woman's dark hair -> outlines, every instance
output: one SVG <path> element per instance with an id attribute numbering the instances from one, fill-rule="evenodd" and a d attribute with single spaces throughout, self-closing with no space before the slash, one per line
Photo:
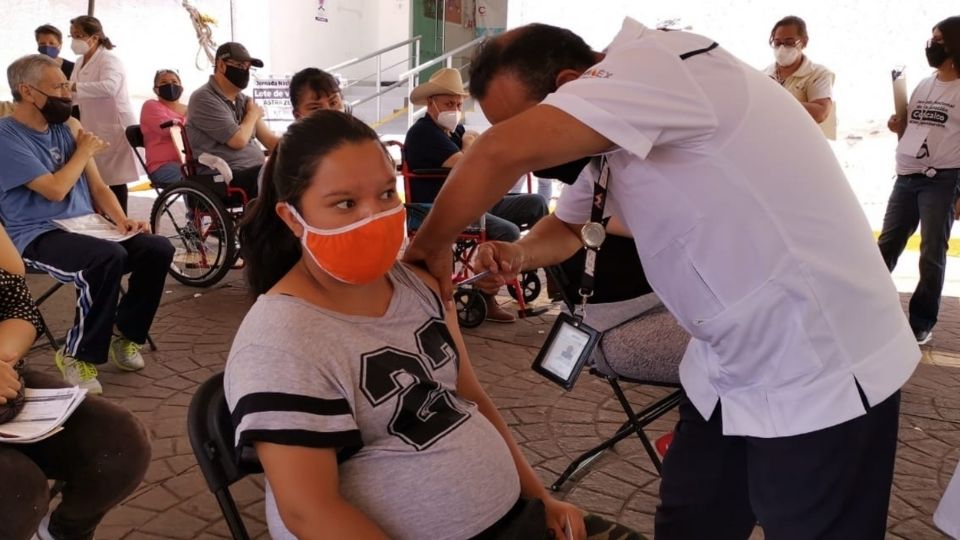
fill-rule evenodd
<path id="1" fill-rule="evenodd" d="M 483 42 L 471 62 L 469 89 L 474 98 L 483 99 L 486 95 L 491 81 L 500 73 L 507 72 L 517 76 L 527 89 L 531 98 L 538 102 L 556 89 L 556 76 L 564 69 L 584 70 L 597 63 L 596 55 L 581 37 L 569 30 L 540 23 L 533 23 L 512 31 L 507 35 L 489 39 Z"/>
<path id="2" fill-rule="evenodd" d="M 241 252 L 246 268 L 246 279 L 253 295 L 263 294 L 276 284 L 301 258 L 301 243 L 276 213 L 276 204 L 285 201 L 301 211 L 300 200 L 307 189 L 318 165 L 328 154 L 345 144 L 379 140 L 377 133 L 365 123 L 348 114 L 330 110 L 318 110 L 290 125 L 265 165 L 263 180 L 259 196 L 245 214 L 239 229 Z M 385 159 L 391 159 L 384 147 Z"/>
<path id="3" fill-rule="evenodd" d="M 41 35 L 53 35 L 62 46 L 62 42 L 63 44 L 62 34 L 60 30 L 56 27 L 50 24 L 45 24 L 40 26 L 35 29 L 35 39 L 39 39 Z"/>
<path id="4" fill-rule="evenodd" d="M 306 68 L 296 73 L 291 80 L 289 90 L 289 95 L 292 106 L 295 110 L 298 106 L 303 93 L 307 89 L 311 90 L 319 96 L 329 96 L 341 92 L 340 84 L 335 77 L 329 73 L 320 69 L 319 68 Z"/>
<path id="5" fill-rule="evenodd" d="M 796 26 L 798 33 L 805 46 L 808 41 L 807 27 L 805 22 L 801 17 L 791 15 L 783 18 L 776 22 L 771 30 L 769 40 L 772 44 L 776 30 L 780 27 L 785 26 Z"/>
<path id="6" fill-rule="evenodd" d="M 955 71 L 960 75 L 960 16 L 952 16 L 941 21 L 933 28 L 939 29 L 942 35 L 945 48 L 953 62 Z"/>
<path id="7" fill-rule="evenodd" d="M 173 74 L 177 79 L 178 83 L 182 82 L 180 78 L 179 74 L 176 70 L 168 69 L 160 69 L 155 73 L 153 85 L 154 87 L 158 86 L 158 83 L 161 77 L 168 74 Z"/>
<path id="8" fill-rule="evenodd" d="M 82 30 L 85 35 L 98 37 L 100 43 L 105 49 L 110 50 L 115 47 L 111 40 L 104 34 L 101 22 L 96 17 L 84 15 L 75 18 L 70 21 L 71 26 L 75 26 Z"/>

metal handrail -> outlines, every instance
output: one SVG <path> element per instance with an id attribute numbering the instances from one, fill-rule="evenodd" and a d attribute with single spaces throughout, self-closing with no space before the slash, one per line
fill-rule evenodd
<path id="1" fill-rule="evenodd" d="M 378 56 L 398 48 L 421 40 L 422 36 L 419 35 L 398 43 L 386 47 L 361 57 L 345 61 L 325 69 L 325 71 L 330 72 L 350 66 Z"/>
<path id="2" fill-rule="evenodd" d="M 396 87 L 396 82 L 384 89 L 382 85 L 382 78 L 383 74 L 382 59 L 384 54 L 412 44 L 413 48 L 412 61 L 416 67 L 419 63 L 422 36 L 418 35 L 408 39 L 383 48 L 363 56 L 345 61 L 326 68 L 326 72 L 333 72 L 372 59 L 376 58 L 375 84 L 377 89 L 375 93 L 350 103 L 352 107 L 376 98 L 377 119 L 381 113 L 381 97 L 388 91 Z M 386 67 L 389 69 L 409 60 L 409 58 Z M 343 89 L 353 86 L 355 82 L 346 85 Z M 358 80 L 370 79 L 369 75 Z"/>
<path id="3" fill-rule="evenodd" d="M 409 88 L 408 93 L 413 90 L 418 83 L 419 79 L 419 73 L 443 62 L 447 68 L 452 68 L 453 58 L 459 53 L 475 47 L 485 40 L 485 37 L 479 37 L 463 45 L 445 53 L 430 61 L 417 66 L 400 74 L 397 81 L 406 79 Z M 425 111 L 426 106 L 416 110 L 412 102 L 407 107 L 408 129 L 413 123 L 414 119 Z M 465 85 L 470 82 L 466 80 Z M 463 69 L 463 65 L 458 69 Z"/>
<path id="4" fill-rule="evenodd" d="M 417 66 L 400 74 L 398 78 L 407 78 L 422 71 L 440 63 L 442 61 L 447 61 L 449 68 L 450 61 L 454 55 L 477 45 L 485 39 L 485 37 L 480 37 L 446 53 L 430 61 Z"/>

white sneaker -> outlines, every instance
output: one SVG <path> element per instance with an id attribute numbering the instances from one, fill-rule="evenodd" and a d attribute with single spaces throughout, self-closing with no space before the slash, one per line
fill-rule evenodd
<path id="1" fill-rule="evenodd" d="M 65 354 L 65 350 L 61 347 L 55 354 L 55 363 L 60 371 L 62 376 L 67 383 L 86 389 L 89 393 L 98 395 L 103 393 L 102 387 L 97 378 L 98 372 L 94 365 Z"/>
<path id="2" fill-rule="evenodd" d="M 121 336 L 113 336 L 111 340 L 110 349 L 110 356 L 115 365 L 120 369 L 126 371 L 137 371 L 145 367 L 145 362 L 140 352 L 142 346 Z"/>

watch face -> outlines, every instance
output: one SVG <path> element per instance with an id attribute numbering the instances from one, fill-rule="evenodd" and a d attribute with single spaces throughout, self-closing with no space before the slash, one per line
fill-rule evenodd
<path id="1" fill-rule="evenodd" d="M 595 249 L 599 248 L 605 239 L 605 228 L 601 223 L 591 222 L 584 225 L 581 230 L 581 239 L 585 246 Z"/>

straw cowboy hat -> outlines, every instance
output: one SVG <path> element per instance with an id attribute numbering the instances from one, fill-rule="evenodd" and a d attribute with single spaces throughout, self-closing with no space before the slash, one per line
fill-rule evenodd
<path id="1" fill-rule="evenodd" d="M 425 105 L 428 98 L 438 95 L 458 95 L 466 97 L 470 94 L 464 88 L 460 72 L 456 69 L 450 68 L 444 68 L 435 72 L 427 82 L 421 84 L 414 88 L 410 95 L 410 101 L 415 105 Z"/>

